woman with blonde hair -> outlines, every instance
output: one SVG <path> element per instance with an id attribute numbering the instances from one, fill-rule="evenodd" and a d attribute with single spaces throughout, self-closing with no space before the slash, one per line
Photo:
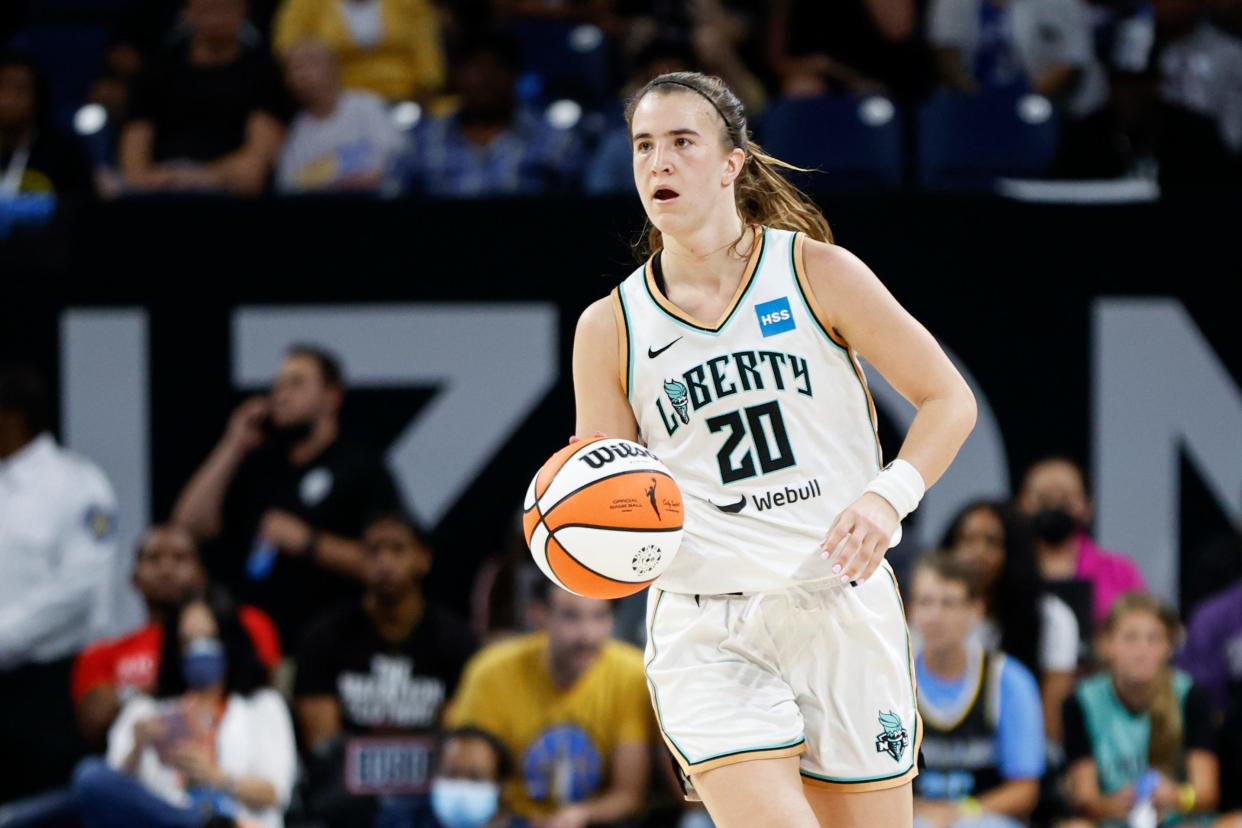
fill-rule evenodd
<path id="1" fill-rule="evenodd" d="M 752 141 L 742 103 L 719 78 L 686 71 L 659 75 L 639 90 L 627 105 L 635 185 L 650 223 L 642 264 L 611 295 L 587 307 L 577 327 L 573 362 L 578 434 L 643 440 L 676 476 L 686 505 L 686 532 L 677 557 L 649 591 L 646 673 L 661 732 L 686 781 L 688 796 L 703 799 L 717 827 L 910 826 L 920 732 L 905 615 L 885 552 L 900 539 L 900 523 L 947 468 L 976 421 L 972 392 L 929 332 L 905 310 L 861 260 L 835 244 L 823 213 L 781 175 L 790 166 L 766 154 Z M 896 459 L 884 465 L 860 354 L 919 410 Z"/>

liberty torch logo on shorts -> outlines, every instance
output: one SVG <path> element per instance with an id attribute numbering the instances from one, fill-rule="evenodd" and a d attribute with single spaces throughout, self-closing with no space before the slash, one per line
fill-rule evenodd
<path id="1" fill-rule="evenodd" d="M 900 762 L 902 756 L 909 743 L 909 736 L 899 716 L 892 712 L 880 712 L 878 716 L 883 731 L 876 736 L 876 753 L 888 753 L 896 761 Z"/>

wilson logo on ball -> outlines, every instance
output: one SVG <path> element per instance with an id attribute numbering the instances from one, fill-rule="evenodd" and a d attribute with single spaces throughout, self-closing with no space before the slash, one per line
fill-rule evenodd
<path id="1" fill-rule="evenodd" d="M 656 459 L 654 454 L 642 447 L 630 442 L 619 442 L 606 446 L 602 446 L 589 452 L 578 458 L 581 462 L 585 463 L 592 469 L 598 469 L 619 459 L 638 457 Z"/>

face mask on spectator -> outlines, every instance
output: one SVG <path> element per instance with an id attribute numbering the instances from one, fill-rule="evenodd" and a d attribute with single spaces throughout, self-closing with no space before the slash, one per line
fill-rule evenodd
<path id="1" fill-rule="evenodd" d="M 227 665 L 224 649 L 220 640 L 216 638 L 195 638 L 186 645 L 183 655 L 183 673 L 187 686 L 191 689 L 198 690 L 211 686 L 225 677 Z"/>
<path id="2" fill-rule="evenodd" d="M 445 828 L 480 828 L 495 816 L 498 810 L 500 788 L 496 782 L 440 778 L 433 781 L 431 791 L 431 804 L 435 816 Z"/>
<path id="3" fill-rule="evenodd" d="M 1032 517 L 1032 527 L 1037 537 L 1042 541 L 1051 545 L 1056 545 L 1062 543 L 1072 535 L 1078 527 L 1076 519 L 1068 512 L 1060 507 L 1044 508 Z"/>

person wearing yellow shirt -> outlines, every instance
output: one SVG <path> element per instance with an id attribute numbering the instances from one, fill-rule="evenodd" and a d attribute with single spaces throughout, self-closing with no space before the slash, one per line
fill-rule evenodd
<path id="1" fill-rule="evenodd" d="M 282 56 L 299 40 L 309 38 L 321 41 L 339 56 L 344 88 L 370 91 L 388 100 L 426 99 L 444 84 L 445 68 L 438 19 L 430 0 L 283 0 L 275 20 L 273 41 L 276 51 Z"/>
<path id="2" fill-rule="evenodd" d="M 639 813 L 645 797 L 650 766 L 652 712 L 639 649 L 612 639 L 613 617 L 610 602 L 575 596 L 541 580 L 539 600 L 547 605 L 544 630 L 498 642 L 479 652 L 469 663 L 447 715 L 448 726 L 476 726 L 496 734 L 516 759 L 517 771 L 506 784 L 504 799 L 513 812 L 542 828 L 575 828 L 630 818 Z"/>

